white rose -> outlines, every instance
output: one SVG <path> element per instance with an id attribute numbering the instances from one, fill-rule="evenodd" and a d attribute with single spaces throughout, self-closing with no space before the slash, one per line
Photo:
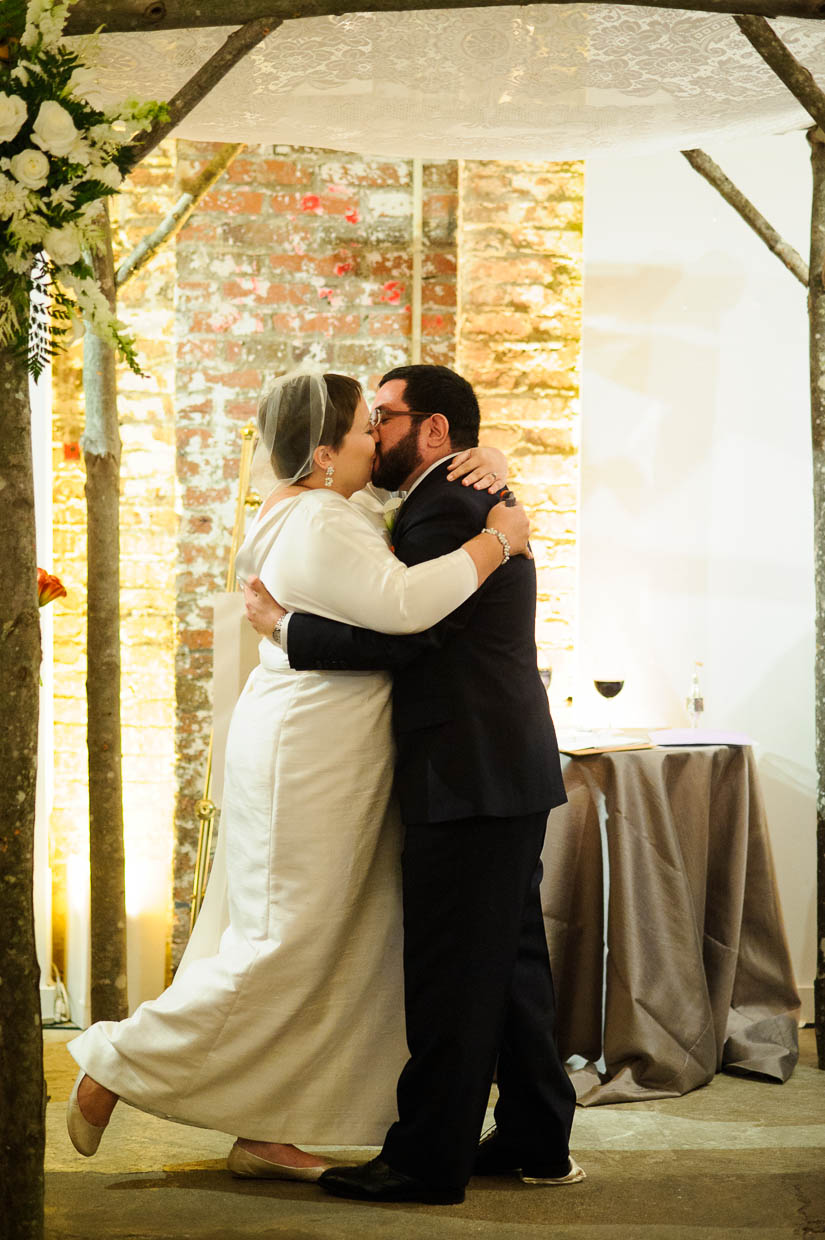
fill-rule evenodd
<path id="1" fill-rule="evenodd" d="M 73 120 L 68 111 L 55 101 L 47 100 L 41 104 L 38 114 L 33 126 L 34 135 L 33 141 L 44 150 L 58 157 L 67 155 L 78 137 L 78 133 Z"/>
<path id="2" fill-rule="evenodd" d="M 16 136 L 27 116 L 27 106 L 21 97 L 0 92 L 0 142 L 9 142 Z"/>
<path id="3" fill-rule="evenodd" d="M 10 169 L 17 181 L 30 189 L 41 189 L 45 184 L 49 174 L 50 167 L 48 158 L 41 151 L 29 148 L 12 157 L 10 161 Z"/>
<path id="4" fill-rule="evenodd" d="M 70 266 L 79 260 L 81 256 L 81 251 L 76 230 L 70 226 L 59 229 L 52 228 L 47 231 L 43 239 L 43 245 L 50 258 L 59 266 Z"/>
<path id="5" fill-rule="evenodd" d="M 111 188 L 118 189 L 124 178 L 114 163 L 110 163 L 106 165 L 93 164 L 89 167 L 85 175 L 85 179 L 99 182 Z"/>

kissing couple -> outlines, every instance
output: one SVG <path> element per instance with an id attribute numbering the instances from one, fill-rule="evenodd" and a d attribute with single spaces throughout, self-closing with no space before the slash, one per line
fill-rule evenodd
<path id="1" fill-rule="evenodd" d="M 69 1134 L 79 1153 L 93 1155 L 118 1099 L 159 1116 L 237 1135 L 227 1165 L 236 1175 L 314 1181 L 335 1195 L 371 1201 L 461 1202 L 472 1174 L 518 1174 L 528 1184 L 570 1184 L 585 1177 L 568 1153 L 575 1097 L 554 1041 L 555 1003 L 539 896 L 540 862 L 548 811 L 566 800 L 546 693 L 538 673 L 535 640 L 536 580 L 523 508 L 496 495 L 507 463 L 495 449 L 478 449 L 479 406 L 470 383 L 446 367 L 414 364 L 384 375 L 370 411 L 355 379 L 300 371 L 279 379 L 261 403 L 256 470 L 263 463 L 270 485 L 236 560 L 250 618 L 261 636 L 258 661 L 235 708 L 228 737 L 219 843 L 201 914 L 171 987 L 122 1022 L 97 1022 L 68 1046 L 80 1069 L 68 1107 Z M 362 1166 L 339 1166 L 302 1147 L 380 1145 L 380 1154 Z M 389 534 L 372 486 L 406 493 Z M 479 1143 L 493 1078 L 499 1083 L 494 1130 Z"/>

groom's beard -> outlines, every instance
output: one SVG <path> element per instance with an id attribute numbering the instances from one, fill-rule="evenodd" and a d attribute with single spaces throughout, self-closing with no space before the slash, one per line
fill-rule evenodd
<path id="1" fill-rule="evenodd" d="M 407 434 L 388 450 L 383 453 L 379 446 L 373 469 L 372 482 L 377 487 L 392 491 L 400 489 L 403 483 L 421 463 L 422 459 L 418 447 L 418 423 L 414 422 Z"/>

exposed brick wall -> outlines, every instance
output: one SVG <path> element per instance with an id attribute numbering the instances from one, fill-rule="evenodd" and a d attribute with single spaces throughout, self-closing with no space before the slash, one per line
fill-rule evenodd
<path id="1" fill-rule="evenodd" d="M 536 531 L 533 541 L 539 580 L 538 638 L 541 662 L 553 668 L 553 694 L 557 699 L 568 691 L 574 637 L 576 512 L 578 471 L 578 410 L 580 357 L 583 170 L 582 163 L 532 164 L 462 160 L 460 167 L 459 281 L 457 367 L 476 386 L 482 410 L 482 435 L 506 451 L 511 461 L 513 484 L 529 510 Z"/>
<path id="2" fill-rule="evenodd" d="M 120 308 L 137 335 L 150 380 L 140 382 L 121 370 L 124 791 L 130 855 L 145 858 L 171 848 L 174 817 L 174 963 L 186 942 L 197 826 L 193 803 L 201 795 L 211 721 L 212 595 L 224 587 L 234 513 L 242 427 L 253 418 L 263 383 L 305 359 L 357 376 L 369 390 L 384 370 L 410 360 L 412 163 L 303 148 L 261 147 L 242 152 L 181 233 L 123 293 Z M 424 220 L 422 360 L 457 366 L 478 386 L 486 436 L 511 453 L 519 490 L 534 513 L 543 603 L 539 637 L 556 672 L 571 643 L 579 335 L 581 172 L 579 165 L 464 164 L 461 176 L 462 224 L 458 257 L 459 169 L 454 161 L 424 164 Z M 82 462 L 69 459 L 83 424 L 77 348 L 55 373 L 55 569 L 63 575 L 71 594 L 55 613 L 57 794 L 53 838 L 58 939 L 66 856 L 87 849 L 85 722 L 85 509 Z M 183 142 L 165 144 L 135 175 L 117 202 L 116 245 L 120 257 L 170 208 L 180 182 L 202 168 L 215 147 Z M 150 817 L 154 843 L 138 825 Z"/>
<path id="3" fill-rule="evenodd" d="M 411 163 L 404 160 L 371 159 L 314 149 L 250 148 L 237 158 L 178 239 L 176 410 L 179 484 L 181 501 L 176 654 L 178 787 L 176 834 L 174 959 L 178 958 L 187 934 L 197 827 L 194 805 L 202 790 L 211 719 L 212 619 L 210 596 L 224 586 L 235 507 L 241 428 L 254 416 L 262 384 L 305 359 L 357 377 L 369 388 L 386 368 L 409 361 L 412 206 Z M 454 363 L 457 177 L 455 163 L 432 163 L 424 167 L 424 224 L 423 361 Z M 208 144 L 178 143 L 179 172 L 184 178 L 200 169 L 213 150 Z"/>

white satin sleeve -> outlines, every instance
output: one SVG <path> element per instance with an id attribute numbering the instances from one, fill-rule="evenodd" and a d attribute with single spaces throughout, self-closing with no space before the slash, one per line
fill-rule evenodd
<path id="1" fill-rule="evenodd" d="M 389 492 L 376 490 L 370 483 L 365 488 L 354 493 L 350 498 L 348 502 L 367 518 L 378 531 L 385 542 L 389 545 L 390 540 L 388 531 L 385 521 L 385 503 L 392 498 Z"/>
<path id="2" fill-rule="evenodd" d="M 286 610 L 309 613 L 391 634 L 417 633 L 437 623 L 467 599 L 477 589 L 477 572 L 470 555 L 462 549 L 409 568 L 393 555 L 379 531 L 342 496 L 312 492 L 296 503 L 258 574 L 265 586 Z"/>

